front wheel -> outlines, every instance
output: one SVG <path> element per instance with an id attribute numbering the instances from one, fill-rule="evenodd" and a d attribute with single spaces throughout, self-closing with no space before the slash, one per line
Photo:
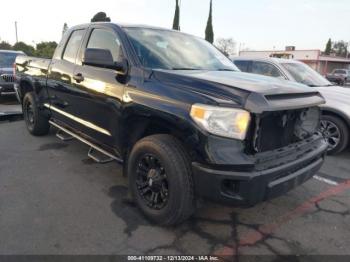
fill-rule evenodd
<path id="1" fill-rule="evenodd" d="M 179 224 L 191 216 L 195 209 L 194 198 L 194 193 L 191 167 L 187 152 L 177 139 L 169 135 L 155 135 L 144 138 L 137 143 L 132 150 L 128 162 L 129 187 L 133 197 L 139 207 L 146 217 L 158 224 L 165 225 L 170 225 Z"/>
<path id="2" fill-rule="evenodd" d="M 347 126 L 344 122 L 343 120 L 338 117 L 330 115 L 323 115 L 321 119 L 320 130 L 321 133 L 328 143 L 329 147 L 328 150 L 328 154 L 332 155 L 337 154 L 341 152 L 347 147 L 349 140 L 349 130 Z"/>
<path id="3" fill-rule="evenodd" d="M 26 125 L 29 132 L 33 135 L 38 136 L 42 136 L 48 134 L 50 126 L 48 120 L 48 118 L 44 116 L 42 112 L 40 111 L 34 92 L 27 92 L 23 100 L 23 114 Z"/>

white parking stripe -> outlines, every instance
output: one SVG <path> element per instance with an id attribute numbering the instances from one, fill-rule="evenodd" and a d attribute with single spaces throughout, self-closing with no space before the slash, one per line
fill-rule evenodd
<path id="1" fill-rule="evenodd" d="M 337 186 L 339 184 L 336 182 L 323 177 L 315 175 L 313 178 L 320 181 L 324 182 L 331 185 Z"/>

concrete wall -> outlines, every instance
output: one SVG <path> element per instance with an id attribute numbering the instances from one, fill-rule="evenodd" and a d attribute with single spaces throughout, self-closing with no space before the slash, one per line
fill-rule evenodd
<path id="1" fill-rule="evenodd" d="M 292 55 L 294 59 L 301 60 L 318 60 L 320 54 L 320 50 L 297 50 L 295 51 L 242 51 L 240 52 L 240 56 L 247 57 L 259 58 L 263 58 L 270 57 L 270 55 L 275 54 L 288 54 Z"/>
<path id="2" fill-rule="evenodd" d="M 350 69 L 350 60 L 348 64 L 345 60 L 344 62 L 330 61 L 326 62 L 325 60 L 336 60 L 336 59 L 340 60 L 344 60 L 343 58 L 339 58 L 329 57 L 320 56 L 320 50 L 297 50 L 295 51 L 241 51 L 239 55 L 243 57 L 260 58 L 267 58 L 274 54 L 289 54 L 293 55 L 293 59 L 301 61 L 307 64 L 312 68 L 321 74 L 324 75 L 331 72 L 335 69 L 339 68 L 344 69 Z"/>

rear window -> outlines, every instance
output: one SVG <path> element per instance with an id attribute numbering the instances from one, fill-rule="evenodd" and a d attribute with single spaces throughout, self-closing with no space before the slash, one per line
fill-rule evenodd
<path id="1" fill-rule="evenodd" d="M 16 53 L 11 53 L 6 52 L 2 53 L 0 51 L 0 68 L 11 68 L 13 66 L 13 62 L 14 64 L 16 57 L 20 54 Z"/>
<path id="2" fill-rule="evenodd" d="M 248 72 L 249 70 L 249 65 L 251 62 L 249 61 L 237 60 L 233 62 L 235 63 L 234 64 L 243 72 Z"/>
<path id="3" fill-rule="evenodd" d="M 251 72 L 255 74 L 258 74 L 273 77 L 280 77 L 282 76 L 277 67 L 272 64 L 265 62 L 258 61 L 254 61 L 253 63 Z"/>
<path id="4" fill-rule="evenodd" d="M 346 74 L 346 71 L 345 70 L 341 70 L 337 69 L 338 70 L 334 70 L 334 74 Z"/>

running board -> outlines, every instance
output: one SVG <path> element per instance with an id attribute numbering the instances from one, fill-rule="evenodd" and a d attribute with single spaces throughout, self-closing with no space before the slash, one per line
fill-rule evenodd
<path id="1" fill-rule="evenodd" d="M 114 159 L 108 156 L 107 156 L 99 151 L 96 150 L 92 147 L 91 146 L 88 152 L 88 157 L 92 159 L 96 162 L 102 164 L 108 163 L 114 161 Z"/>
<path id="2" fill-rule="evenodd" d="M 56 138 L 57 136 L 60 140 L 64 141 L 64 142 L 73 140 L 74 138 L 75 137 L 71 136 L 60 129 L 59 128 L 56 134 Z"/>
<path id="3" fill-rule="evenodd" d="M 90 149 L 88 153 L 88 156 L 94 160 L 99 163 L 105 163 L 113 161 L 116 161 L 123 164 L 123 160 L 116 156 L 110 153 L 98 146 L 92 143 L 84 138 L 65 128 L 50 120 L 49 119 L 49 123 L 53 126 L 57 128 L 68 135 L 69 136 L 66 136 L 71 138 L 70 140 L 74 138 L 80 141 L 89 146 L 90 146 Z M 108 157 L 109 158 L 103 159 L 98 157 L 94 151 L 95 150 Z"/>

